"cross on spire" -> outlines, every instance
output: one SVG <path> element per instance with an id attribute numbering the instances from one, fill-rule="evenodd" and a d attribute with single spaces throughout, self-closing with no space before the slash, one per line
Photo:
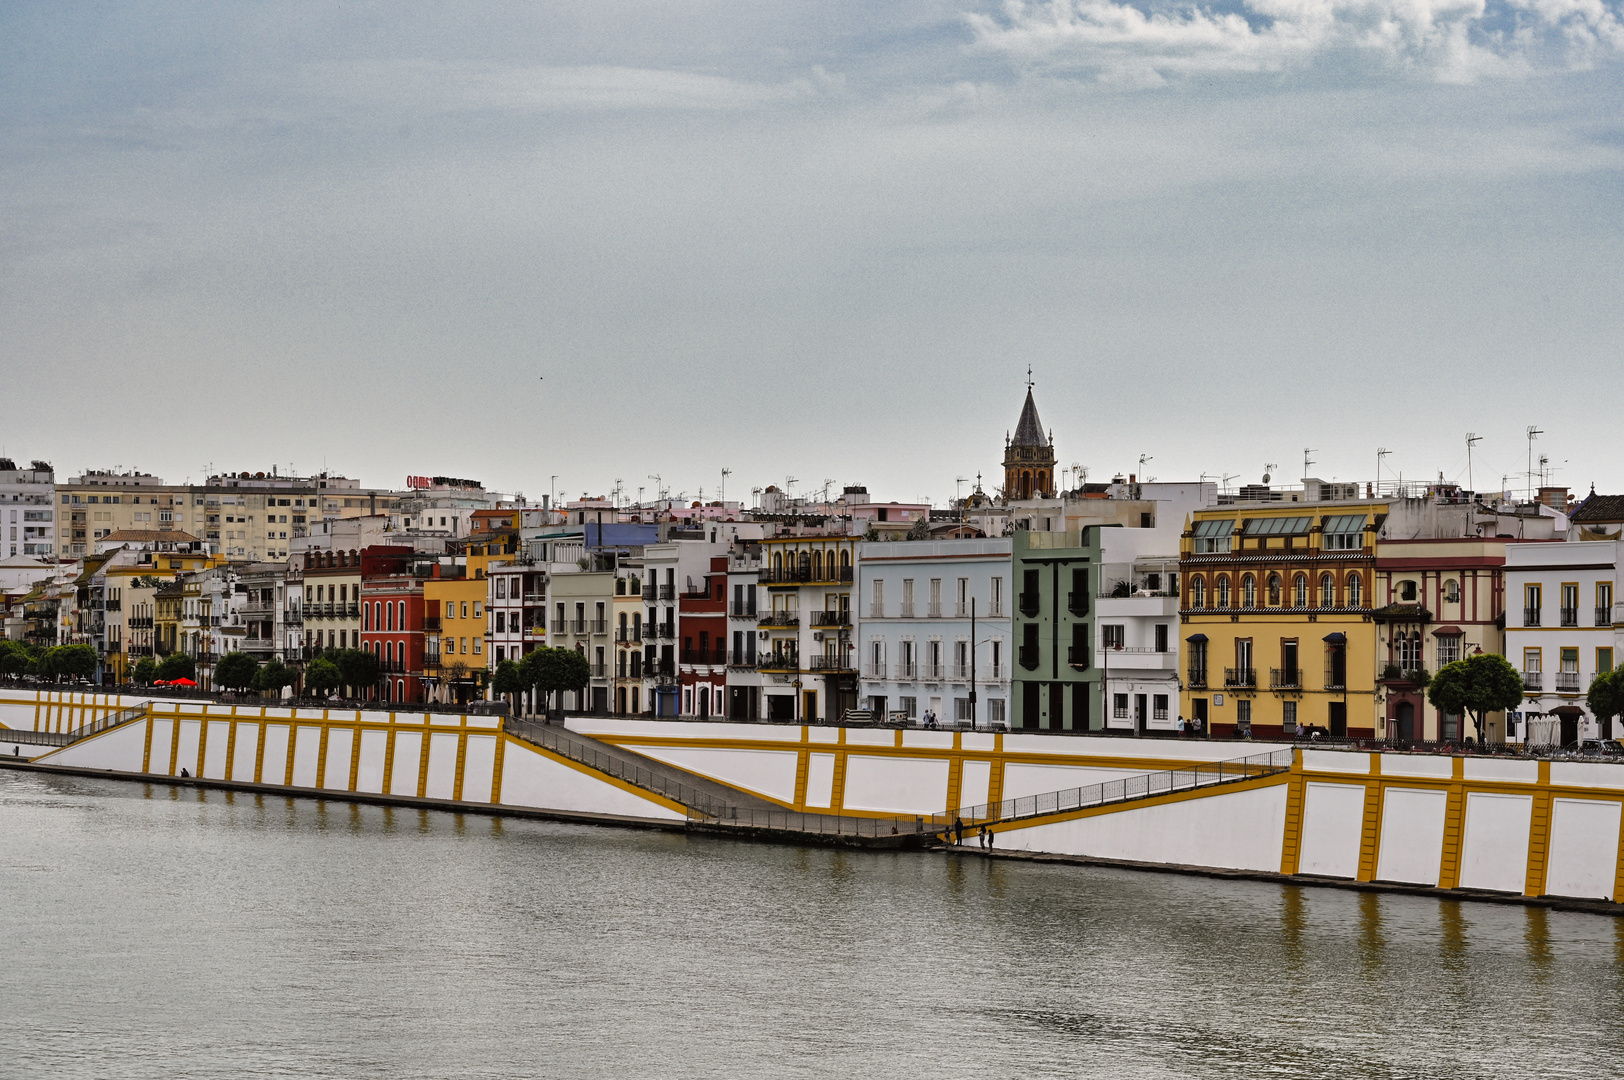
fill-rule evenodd
<path id="1" fill-rule="evenodd" d="M 1027 376 L 1028 374 L 1027 385 L 1029 390 L 1033 387 L 1034 383 L 1032 378 L 1033 370 L 1029 362 Z"/>

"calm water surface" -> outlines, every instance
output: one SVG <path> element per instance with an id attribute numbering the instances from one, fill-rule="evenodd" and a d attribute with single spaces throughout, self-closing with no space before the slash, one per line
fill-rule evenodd
<path id="1" fill-rule="evenodd" d="M 1595 1077 L 1624 1075 L 1624 922 L 1593 916 L 1107 870 L 781 847 L 658 834 L 0 772 L 0 1003 L 8 1022 L 0 1074 L 7 1077 L 1034 1077 Z"/>

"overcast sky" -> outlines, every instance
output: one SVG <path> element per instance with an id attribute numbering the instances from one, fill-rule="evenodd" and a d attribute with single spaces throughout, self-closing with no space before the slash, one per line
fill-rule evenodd
<path id="1" fill-rule="evenodd" d="M 1623 491 L 1624 259 L 1624 14 L 1616 0 L 1256 0 L 1199 7 L 1086 0 L 998 4 L 967 0 L 523 3 L 12 3 L 0 7 L 0 450 L 53 460 L 60 475 L 133 464 L 177 482 L 214 468 L 329 470 L 396 487 L 409 472 L 475 477 L 500 490 L 597 494 L 655 486 L 713 498 L 725 467 L 730 498 L 793 475 L 800 490 L 861 481 L 882 498 L 945 500 L 980 470 L 992 488 L 1030 364 L 1062 464 L 1158 476 L 1300 477 L 1305 446 L 1322 478 L 1371 479 L 1379 445 L 1390 449 L 1383 476 L 1466 478 L 1465 432 L 1477 432 L 1476 487 L 1521 486 L 1531 423 L 1563 484 Z"/>

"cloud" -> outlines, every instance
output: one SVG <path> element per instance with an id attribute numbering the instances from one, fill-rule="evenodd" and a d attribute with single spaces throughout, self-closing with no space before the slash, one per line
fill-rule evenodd
<path id="1" fill-rule="evenodd" d="M 977 49 L 1004 55 L 1030 69 L 1060 74 L 1089 72 L 1104 80 L 1156 84 L 1170 77 L 1217 73 L 1268 73 L 1296 69 L 1337 54 L 1372 57 L 1390 67 L 1417 72 L 1440 81 L 1469 82 L 1484 76 L 1521 74 L 1546 67 L 1581 68 L 1624 52 L 1624 21 L 1619 4 L 1608 0 L 1238 0 L 1226 8 L 1161 2 L 1125 3 L 1109 0 L 1006 0 L 1000 14 L 967 13 Z"/>

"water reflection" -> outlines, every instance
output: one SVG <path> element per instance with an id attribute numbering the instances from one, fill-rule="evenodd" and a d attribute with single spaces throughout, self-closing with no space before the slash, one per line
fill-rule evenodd
<path id="1" fill-rule="evenodd" d="M 1362 968 L 1365 975 L 1370 976 L 1379 972 L 1383 964 L 1383 954 L 1386 943 L 1382 933 L 1382 897 L 1380 893 L 1361 891 L 1358 896 L 1360 934 L 1359 939 L 1359 950 Z"/>

